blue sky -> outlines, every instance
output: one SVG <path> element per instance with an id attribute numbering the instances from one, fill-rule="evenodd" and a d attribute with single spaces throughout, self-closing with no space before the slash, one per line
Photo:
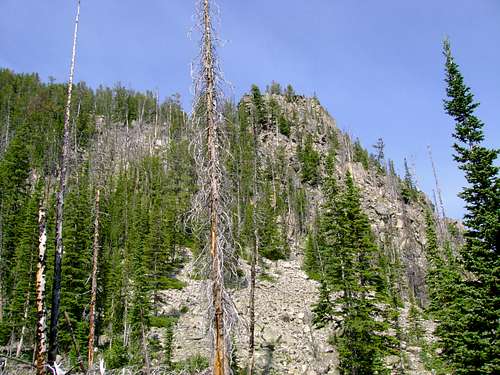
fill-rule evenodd
<path id="1" fill-rule="evenodd" d="M 450 36 L 454 53 L 467 83 L 481 103 L 477 114 L 486 124 L 485 131 L 489 146 L 500 147 L 500 1 L 496 0 L 377 0 L 218 0 L 221 13 L 220 36 L 226 42 L 220 50 L 221 62 L 226 78 L 232 84 L 234 97 L 238 98 L 253 82 L 263 87 L 273 80 L 286 84 L 291 83 L 298 92 L 308 95 L 316 94 L 322 103 L 337 120 L 340 127 L 359 137 L 367 148 L 380 136 L 385 140 L 387 156 L 395 160 L 399 168 L 405 156 L 415 165 L 420 186 L 430 194 L 434 184 L 425 146 L 431 145 L 441 182 L 447 214 L 457 218 L 463 215 L 462 203 L 456 195 L 465 183 L 451 156 L 453 122 L 443 113 L 442 100 L 444 96 L 442 42 L 446 35 Z M 163 96 L 180 92 L 188 109 L 191 97 L 190 63 L 196 55 L 196 36 L 188 37 L 193 23 L 194 0 L 82 0 L 81 23 L 75 79 L 85 81 L 93 87 L 120 83 L 138 90 L 158 88 Z M 42 78 L 55 77 L 57 81 L 65 81 L 68 71 L 76 0 L 0 0 L 0 65 L 21 72 L 38 72 Z"/>

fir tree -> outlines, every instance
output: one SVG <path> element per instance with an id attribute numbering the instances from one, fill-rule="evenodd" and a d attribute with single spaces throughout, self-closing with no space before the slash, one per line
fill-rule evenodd
<path id="1" fill-rule="evenodd" d="M 368 219 L 361 209 L 359 193 L 350 175 L 346 175 L 346 187 L 339 198 L 333 193 L 336 189 L 333 178 L 329 178 L 324 182 L 327 185 L 319 235 L 319 249 L 325 263 L 324 284 L 320 301 L 315 306 L 315 320 L 319 326 L 339 315 L 342 319 L 337 323 L 341 331 L 335 339 L 340 358 L 340 370 L 342 374 L 368 374 L 383 371 L 382 358 L 389 349 L 388 339 L 379 333 L 387 330 L 387 323 L 376 320 L 374 316 L 383 314 L 377 306 L 382 300 L 381 293 L 384 285 L 379 276 L 379 271 L 374 262 L 374 256 L 377 250 Z M 333 307 L 328 307 L 327 289 L 340 292 L 340 296 L 332 302 Z"/>
<path id="2" fill-rule="evenodd" d="M 498 250 L 498 241 L 500 230 L 500 180 L 498 176 L 499 169 L 494 163 L 500 150 L 486 148 L 482 144 L 484 139 L 483 124 L 473 113 L 480 103 L 475 103 L 470 88 L 465 85 L 463 77 L 452 55 L 449 41 L 444 41 L 447 93 L 448 99 L 444 101 L 445 112 L 455 120 L 454 146 L 454 158 L 464 172 L 468 184 L 459 195 L 466 203 L 467 210 L 464 220 L 466 227 L 465 244 L 460 251 L 465 274 L 453 287 L 456 293 L 450 293 L 452 298 L 443 313 L 437 332 L 442 341 L 444 356 L 448 359 L 456 374 L 494 374 L 500 372 L 500 347 L 498 339 L 500 335 L 498 320 L 500 308 L 500 296 L 498 292 L 500 261 Z"/>

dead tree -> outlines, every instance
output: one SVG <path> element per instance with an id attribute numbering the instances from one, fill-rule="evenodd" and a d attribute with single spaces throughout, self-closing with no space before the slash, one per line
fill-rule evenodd
<path id="1" fill-rule="evenodd" d="M 257 208 L 258 196 L 259 195 L 257 183 L 258 171 L 258 135 L 254 119 L 252 120 L 252 126 L 254 141 L 254 154 L 253 177 L 253 184 L 252 188 L 253 192 L 253 199 L 252 203 L 253 207 L 253 231 L 254 239 L 251 258 L 250 281 L 249 312 L 249 355 L 248 374 L 253 375 L 255 362 L 254 358 L 255 346 L 255 295 L 256 273 L 256 264 L 258 255 L 259 247 L 258 220 L 257 216 L 258 214 Z"/>
<path id="2" fill-rule="evenodd" d="M 51 315 L 49 337 L 49 352 L 48 361 L 51 366 L 55 363 L 58 350 L 58 342 L 57 338 L 60 304 L 61 282 L 63 247 L 63 220 L 64 200 L 66 192 L 66 187 L 70 146 L 70 118 L 74 71 L 78 29 L 80 10 L 80 0 L 78 0 L 73 40 L 72 55 L 68 85 L 67 92 L 67 100 L 65 109 L 63 142 L 61 156 L 60 154 L 59 190 L 57 194 L 56 211 L 56 246 L 54 260 L 54 270 L 52 294 Z"/>
<path id="3" fill-rule="evenodd" d="M 94 354 L 95 323 L 95 310 L 97 295 L 97 273 L 99 249 L 99 217 L 100 189 L 97 187 L 95 198 L 95 208 L 94 229 L 93 250 L 91 284 L 91 297 L 89 309 L 89 327 L 88 350 L 88 366 L 90 370 L 93 366 Z"/>
<path id="4" fill-rule="evenodd" d="M 233 248 L 231 240 L 231 216 L 228 208 L 227 183 L 224 159 L 227 152 L 225 145 L 221 104 L 222 91 L 220 85 L 222 81 L 216 54 L 216 39 L 212 21 L 211 1 L 207 0 L 198 0 L 198 26 L 201 33 L 200 58 L 194 84 L 195 96 L 193 114 L 195 157 L 197 165 L 199 191 L 193 203 L 195 215 L 202 224 L 207 223 L 202 232 L 207 234 L 207 245 L 203 254 L 207 256 L 209 279 L 207 293 L 209 304 L 209 322 L 213 354 L 212 363 L 214 375 L 225 375 L 230 373 L 231 333 L 236 316 L 236 310 L 229 294 L 225 288 L 225 275 L 234 271 L 229 268 L 234 264 L 232 256 Z"/>
<path id="5" fill-rule="evenodd" d="M 36 336 L 35 363 L 36 362 L 37 375 L 46 375 L 45 366 L 46 338 L 45 334 L 46 326 L 45 301 L 45 291 L 46 277 L 45 273 L 46 265 L 46 244 L 47 240 L 46 221 L 46 205 L 47 193 L 41 203 L 39 209 L 38 221 L 39 229 L 39 242 L 37 266 L 36 279 L 36 307 L 37 313 Z"/>
<path id="6" fill-rule="evenodd" d="M 141 306 L 140 312 L 141 324 L 140 322 L 141 332 L 141 344 L 143 352 L 144 360 L 144 369 L 145 375 L 150 375 L 151 373 L 151 364 L 148 347 L 146 329 L 145 331 L 144 316 L 144 312 Z"/>
<path id="7" fill-rule="evenodd" d="M 434 177 L 435 181 L 436 192 L 440 207 L 441 211 L 442 212 L 439 212 L 437 206 L 436 209 L 438 212 L 438 219 L 440 215 L 444 221 L 446 217 L 443 201 L 440 187 L 434 161 L 432 156 L 432 152 L 430 144 L 426 147 L 428 148 L 428 152 L 432 167 Z"/>

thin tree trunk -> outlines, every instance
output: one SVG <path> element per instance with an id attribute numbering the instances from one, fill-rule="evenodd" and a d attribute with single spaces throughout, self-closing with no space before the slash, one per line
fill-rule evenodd
<path id="1" fill-rule="evenodd" d="M 3 278 L 2 266 L 3 262 L 3 214 L 2 216 L 3 210 L 3 203 L 0 199 L 0 322 L 3 322 L 4 314 L 4 309 Z"/>
<path id="2" fill-rule="evenodd" d="M 249 328 L 249 356 L 248 375 L 254 375 L 254 366 L 255 362 L 254 358 L 255 346 L 255 295 L 256 273 L 256 264 L 259 246 L 259 239 L 257 223 L 257 203 L 258 191 L 257 184 L 258 162 L 258 151 L 257 146 L 258 144 L 257 133 L 255 125 L 255 121 L 252 121 L 253 128 L 254 144 L 253 188 L 253 227 L 254 241 L 251 261 L 250 284 L 249 309 L 249 317 L 250 321 Z"/>
<path id="3" fill-rule="evenodd" d="M 436 170 L 432 154 L 431 146 L 429 145 L 427 146 L 430 160 L 431 161 L 434 178 L 435 180 L 436 192 L 439 202 L 441 210 L 440 214 L 442 215 L 442 219 L 444 220 L 446 216 L 443 201 L 440 187 Z M 439 214 L 438 217 L 440 216 Z"/>
<path id="4" fill-rule="evenodd" d="M 24 338 L 26 331 L 26 327 L 28 316 L 30 304 L 31 286 L 31 276 L 30 277 L 30 281 L 28 284 L 28 290 L 26 294 L 26 299 L 24 304 L 23 321 L 23 325 L 21 329 L 20 339 L 17 346 L 16 353 L 16 359 L 20 356 L 24 340 Z M 32 274 L 33 266 L 33 259 L 31 254 L 29 275 L 33 275 Z"/>
<path id="5" fill-rule="evenodd" d="M 99 249 L 99 213 L 100 191 L 97 187 L 95 199 L 95 210 L 94 233 L 93 249 L 91 285 L 91 297 L 89 311 L 89 328 L 88 351 L 88 365 L 89 369 L 93 367 L 94 353 L 95 320 L 95 310 L 97 291 L 97 273 Z"/>
<path id="6" fill-rule="evenodd" d="M 46 262 L 46 244 L 47 240 L 46 221 L 46 211 L 45 207 L 46 201 L 46 196 L 40 204 L 38 221 L 39 225 L 39 246 L 36 279 L 36 307 L 37 313 L 36 336 L 36 361 L 37 375 L 45 375 L 46 332 L 45 334 L 46 325 L 45 302 L 44 304 L 46 278 L 45 274 Z"/>
<path id="7" fill-rule="evenodd" d="M 67 169 L 70 138 L 70 117 L 72 93 L 77 39 L 80 10 L 80 0 L 77 1 L 77 12 L 76 16 L 73 41 L 72 56 L 67 93 L 67 101 L 65 110 L 63 144 L 60 162 L 59 190 L 57 195 L 56 212 L 56 248 L 54 262 L 54 276 L 53 285 L 49 339 L 49 354 L 48 361 L 50 365 L 54 365 L 58 351 L 58 342 L 57 337 L 59 317 L 62 267 L 63 243 L 63 219 L 64 199 L 66 191 Z"/>
<path id="8" fill-rule="evenodd" d="M 80 368 L 83 373 L 87 373 L 86 372 L 81 355 L 78 343 L 76 339 L 76 338 L 70 318 L 67 312 L 65 310 L 64 315 L 65 319 L 71 334 L 72 342 L 77 356 L 77 360 Z"/>
<path id="9" fill-rule="evenodd" d="M 143 350 L 145 370 L 145 375 L 150 375 L 151 373 L 151 365 L 150 361 L 148 348 L 147 344 L 147 340 L 144 323 L 143 309 L 141 308 L 140 312 L 141 314 L 141 338 Z"/>

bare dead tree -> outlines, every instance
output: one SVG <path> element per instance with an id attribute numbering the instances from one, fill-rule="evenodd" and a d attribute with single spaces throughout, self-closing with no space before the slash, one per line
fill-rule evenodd
<path id="1" fill-rule="evenodd" d="M 89 369 L 93 367 L 94 353 L 95 325 L 95 310 L 97 295 L 97 270 L 98 266 L 99 244 L 99 220 L 100 198 L 100 191 L 99 187 L 96 189 L 95 202 L 94 234 L 93 243 L 92 272 L 91 279 L 91 297 L 89 309 L 89 327 L 88 350 L 88 365 Z"/>
<path id="2" fill-rule="evenodd" d="M 432 167 L 435 182 L 436 192 L 440 207 L 441 211 L 442 212 L 438 212 L 438 217 L 441 216 L 443 220 L 447 217 L 446 216 L 443 201 L 440 187 L 434 161 L 433 159 L 431 147 L 429 144 L 427 147 L 428 148 L 428 152 Z"/>
<path id="3" fill-rule="evenodd" d="M 253 209 L 252 217 L 253 223 L 253 233 L 254 239 L 251 258 L 250 281 L 249 312 L 249 353 L 248 374 L 253 375 L 255 363 L 254 355 L 255 349 L 255 295 L 256 273 L 256 264 L 258 255 L 259 247 L 258 220 L 257 222 L 257 205 L 259 193 L 257 184 L 258 170 L 258 135 L 254 118 L 252 116 L 252 126 L 254 141 L 254 155 L 252 188 L 253 192 L 253 199 L 252 203 Z"/>
<path id="4" fill-rule="evenodd" d="M 150 375 L 151 373 L 151 363 L 149 355 L 148 345 L 147 342 L 147 338 L 144 321 L 144 312 L 141 306 L 140 312 L 141 324 L 140 322 L 141 330 L 141 343 L 143 352 L 144 360 L 144 370 L 146 375 Z"/>
<path id="5" fill-rule="evenodd" d="M 57 337 L 59 316 L 61 284 L 63 245 L 63 220 L 64 200 L 66 192 L 67 171 L 70 148 L 70 118 L 72 94 L 76 51 L 80 9 L 80 0 L 78 0 L 73 40 L 72 55 L 68 85 L 67 92 L 67 98 L 64 121 L 64 129 L 62 151 L 60 159 L 59 190 L 57 194 L 56 211 L 56 248 L 54 260 L 54 269 L 50 327 L 49 336 L 49 352 L 48 361 L 51 366 L 55 363 L 58 350 L 58 342 Z"/>
<path id="6" fill-rule="evenodd" d="M 224 158 L 227 154 L 223 127 L 224 123 L 221 110 L 222 96 L 221 82 L 222 78 L 216 53 L 217 41 L 212 21 L 213 15 L 210 0 L 197 0 L 197 25 L 202 36 L 200 46 L 200 55 L 194 85 L 195 97 L 193 111 L 195 158 L 197 165 L 199 191 L 193 202 L 194 214 L 200 224 L 208 223 L 201 229 L 202 233 L 207 233 L 207 245 L 203 254 L 207 259 L 209 278 L 207 289 L 210 334 L 213 352 L 212 363 L 214 375 L 230 374 L 231 340 L 231 333 L 236 317 L 236 310 L 229 294 L 225 287 L 225 275 L 229 272 L 234 272 L 232 259 L 233 249 L 231 238 L 231 216 L 228 208 L 227 179 L 224 162 Z"/>
<path id="7" fill-rule="evenodd" d="M 46 244 L 47 240 L 46 219 L 46 208 L 48 187 L 46 187 L 45 192 L 46 192 L 40 204 L 38 217 L 39 235 L 39 241 L 37 267 L 36 278 L 36 307 L 37 313 L 36 336 L 36 341 L 35 358 L 37 375 L 45 375 L 46 334 L 45 293 L 46 277 L 45 273 L 46 265 Z"/>

